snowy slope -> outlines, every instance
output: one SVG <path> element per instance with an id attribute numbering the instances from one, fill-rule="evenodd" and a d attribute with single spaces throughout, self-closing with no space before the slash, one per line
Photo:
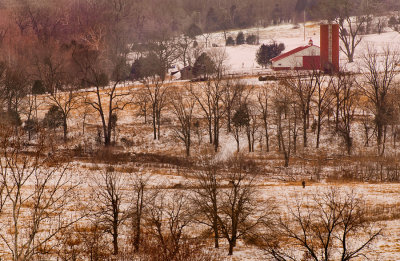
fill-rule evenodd
<path id="1" fill-rule="evenodd" d="M 256 53 L 261 44 L 275 41 L 284 43 L 286 48 L 284 53 L 300 46 L 307 45 L 309 40 L 312 39 L 315 45 L 319 46 L 320 40 L 319 23 L 306 23 L 305 38 L 304 37 L 304 26 L 296 27 L 292 24 L 288 24 L 276 26 L 272 26 L 265 28 L 252 28 L 245 30 L 241 30 L 246 34 L 254 34 L 260 36 L 260 45 L 249 45 L 229 46 L 225 47 L 225 42 L 223 33 L 216 33 L 211 36 L 209 46 L 215 44 L 220 47 L 209 47 L 225 50 L 227 56 L 226 65 L 229 73 L 238 73 L 253 74 L 269 70 L 262 70 L 255 60 Z M 399 48 L 400 44 L 400 34 L 387 28 L 387 32 L 380 34 L 374 34 L 362 36 L 362 40 L 360 44 L 356 49 L 355 58 L 356 60 L 354 64 L 348 66 L 346 57 L 344 53 L 340 51 L 340 61 L 341 65 L 351 70 L 356 70 L 359 59 L 366 50 L 368 46 L 372 46 L 378 48 L 389 46 L 392 48 Z M 239 30 L 228 32 L 227 36 L 231 36 L 235 38 Z M 202 42 L 203 38 L 199 36 L 197 41 Z"/>

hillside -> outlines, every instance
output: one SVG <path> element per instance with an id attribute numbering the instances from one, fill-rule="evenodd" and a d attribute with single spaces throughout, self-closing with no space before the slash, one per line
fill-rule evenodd
<path id="1" fill-rule="evenodd" d="M 242 30 L 245 34 L 259 34 L 260 45 L 224 46 L 224 33 L 218 32 L 210 35 L 208 52 L 215 50 L 227 54 L 222 70 L 201 81 L 184 81 L 177 79 L 165 79 L 155 74 L 134 82 L 128 81 L 118 73 L 128 70 L 119 64 L 112 70 L 106 71 L 114 60 L 105 59 L 100 52 L 75 43 L 67 48 L 65 60 L 50 55 L 37 68 L 45 70 L 43 84 L 55 88 L 18 96 L 9 103 L 20 111 L 19 121 L 13 118 L 10 110 L 2 115 L 0 134 L 0 260 L 92 260 L 95 255 L 100 260 L 272 260 L 274 254 L 291 255 L 294 260 L 309 260 L 312 254 L 323 256 L 329 254 L 332 260 L 338 260 L 343 251 L 358 260 L 400 260 L 399 243 L 400 167 L 400 70 L 400 34 L 388 28 L 381 34 L 365 35 L 356 50 L 355 62 L 348 64 L 345 56 L 340 53 L 340 62 L 346 73 L 331 75 L 316 71 L 282 73 L 278 79 L 259 81 L 257 76 L 276 74 L 270 69 L 262 69 L 255 63 L 255 53 L 261 44 L 272 40 L 284 43 L 287 51 L 308 43 L 310 37 L 319 46 L 319 23 L 306 23 L 306 39 L 302 38 L 304 28 L 288 24 Z M 368 68 L 363 57 L 371 47 L 378 51 L 377 63 Z M 49 80 L 55 71 L 64 78 L 54 84 Z M 203 36 L 197 36 L 198 45 L 204 45 Z M 22 77 L 5 77 L 5 83 Z M 71 71 L 58 69 L 72 65 Z M 228 35 L 236 36 L 238 31 L 229 31 Z M 16 257 L 16 251 L 27 259 Z M 213 248 L 218 240 L 220 249 Z"/>

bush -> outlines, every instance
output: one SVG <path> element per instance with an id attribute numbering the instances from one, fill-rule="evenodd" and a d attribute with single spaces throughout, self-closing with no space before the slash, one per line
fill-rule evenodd
<path id="1" fill-rule="evenodd" d="M 186 31 L 186 35 L 193 39 L 197 38 L 195 37 L 202 34 L 202 31 L 200 27 L 194 23 L 192 23 L 188 28 Z"/>
<path id="2" fill-rule="evenodd" d="M 255 45 L 257 42 L 257 36 L 253 34 L 249 35 L 246 37 L 246 43 L 250 45 Z"/>
<path id="3" fill-rule="evenodd" d="M 37 95 L 44 94 L 46 91 L 42 81 L 40 80 L 35 80 L 35 81 L 32 88 L 32 93 L 33 95 Z"/>
<path id="4" fill-rule="evenodd" d="M 63 125 L 63 113 L 59 107 L 55 105 L 52 105 L 46 114 L 43 120 L 43 125 L 48 128 L 55 129 Z"/>
<path id="5" fill-rule="evenodd" d="M 277 79 L 277 77 L 273 75 L 269 76 L 268 75 L 266 76 L 259 76 L 259 81 L 276 81 Z"/>
<path id="6" fill-rule="evenodd" d="M 400 23 L 399 19 L 398 19 L 394 16 L 390 17 L 390 18 L 388 22 L 389 27 L 393 27 L 398 24 Z"/>
<path id="7" fill-rule="evenodd" d="M 235 44 L 235 39 L 234 41 L 233 37 L 229 36 L 226 40 L 226 46 L 234 46 Z"/>
<path id="8" fill-rule="evenodd" d="M 245 43 L 245 38 L 243 32 L 239 32 L 236 38 L 236 43 L 237 45 L 241 45 Z"/>
<path id="9" fill-rule="evenodd" d="M 3 124 L 16 127 L 16 126 L 20 126 L 22 123 L 20 116 L 18 112 L 14 110 L 10 110 L 12 111 L 2 112 L 0 112 L 1 122 Z"/>
<path id="10" fill-rule="evenodd" d="M 131 67 L 130 78 L 133 80 L 138 80 L 142 79 L 146 77 L 157 75 L 161 77 L 162 75 L 163 77 L 163 68 L 162 63 L 159 59 L 155 53 L 150 53 L 145 57 L 141 57 L 135 60 Z"/>

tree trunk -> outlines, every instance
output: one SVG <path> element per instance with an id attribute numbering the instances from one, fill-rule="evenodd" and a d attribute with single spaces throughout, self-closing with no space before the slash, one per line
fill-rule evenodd
<path id="1" fill-rule="evenodd" d="M 213 140 L 212 127 L 211 119 L 210 118 L 208 123 L 209 139 L 209 143 L 212 144 L 213 144 Z"/>
<path id="2" fill-rule="evenodd" d="M 214 238 L 214 246 L 215 248 L 219 248 L 219 236 L 218 225 L 218 221 L 216 217 L 215 216 L 213 222 Z"/>
<path id="3" fill-rule="evenodd" d="M 160 128 L 161 122 L 160 117 L 160 113 L 157 113 L 157 139 L 160 140 Z"/>
<path id="4" fill-rule="evenodd" d="M 141 233 L 140 228 L 141 230 L 141 221 L 143 206 L 143 201 L 144 187 L 142 186 L 139 187 L 138 196 L 136 210 L 135 230 L 134 241 L 134 248 L 135 252 L 138 252 L 139 250 L 140 241 Z"/>
<path id="5" fill-rule="evenodd" d="M 119 250 L 118 247 L 118 225 L 117 221 L 118 219 L 113 221 L 113 232 L 112 237 L 113 235 L 113 255 L 118 255 Z M 116 214 L 114 215 L 119 215 L 117 214 Z M 114 218 L 116 218 L 115 216 Z"/>
<path id="6" fill-rule="evenodd" d="M 65 116 L 63 119 L 63 136 L 64 142 L 67 142 L 67 134 L 68 136 L 67 127 L 67 120 Z"/>
<path id="7" fill-rule="evenodd" d="M 318 116 L 317 125 L 317 137 L 316 144 L 316 148 L 319 148 L 320 140 L 321 124 L 321 120 L 320 116 Z"/>
<path id="8" fill-rule="evenodd" d="M 153 111 L 152 113 L 153 119 L 152 123 L 153 121 L 153 139 L 155 140 L 157 139 L 157 135 L 156 122 L 156 114 L 154 106 L 153 107 Z"/>
<path id="9" fill-rule="evenodd" d="M 307 147 L 307 116 L 305 113 L 303 116 L 303 146 L 306 147 Z"/>
<path id="10" fill-rule="evenodd" d="M 264 120 L 265 131 L 266 143 L 266 151 L 268 152 L 270 151 L 269 144 L 269 137 L 268 128 L 268 124 L 266 120 Z"/>
<path id="11" fill-rule="evenodd" d="M 228 254 L 229 256 L 233 255 L 233 253 L 234 243 L 231 241 L 229 241 L 229 250 Z"/>

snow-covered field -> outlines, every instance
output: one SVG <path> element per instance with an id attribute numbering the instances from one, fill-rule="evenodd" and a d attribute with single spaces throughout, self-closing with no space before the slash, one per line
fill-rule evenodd
<path id="1" fill-rule="evenodd" d="M 320 42 L 320 32 L 319 23 L 310 22 L 306 23 L 305 38 L 304 35 L 304 27 L 301 23 L 298 27 L 291 24 L 286 24 L 277 26 L 273 26 L 265 28 L 251 28 L 243 31 L 245 35 L 250 34 L 259 35 L 260 41 L 260 45 L 249 45 L 229 46 L 225 47 L 225 42 L 223 33 L 216 33 L 211 36 L 210 45 L 215 44 L 221 47 L 212 47 L 225 50 L 227 55 L 227 60 L 226 64 L 227 68 L 230 73 L 241 73 L 254 74 L 267 72 L 268 68 L 263 70 L 256 62 L 256 53 L 262 43 L 269 43 L 273 41 L 280 43 L 284 43 L 286 48 L 284 52 L 289 51 L 297 47 L 307 45 L 309 40 L 312 39 L 315 45 L 319 46 Z M 355 63 L 349 65 L 343 52 L 340 52 L 340 65 L 346 69 L 357 70 L 359 65 L 359 61 L 361 57 L 365 52 L 368 46 L 376 48 L 388 47 L 400 49 L 400 33 L 387 28 L 385 32 L 381 34 L 377 34 L 361 35 L 362 40 L 360 44 L 356 49 L 355 54 Z M 227 35 L 235 38 L 239 30 L 229 32 Z M 199 36 L 197 40 L 201 41 L 203 37 Z M 343 48 L 342 41 L 340 43 Z"/>

